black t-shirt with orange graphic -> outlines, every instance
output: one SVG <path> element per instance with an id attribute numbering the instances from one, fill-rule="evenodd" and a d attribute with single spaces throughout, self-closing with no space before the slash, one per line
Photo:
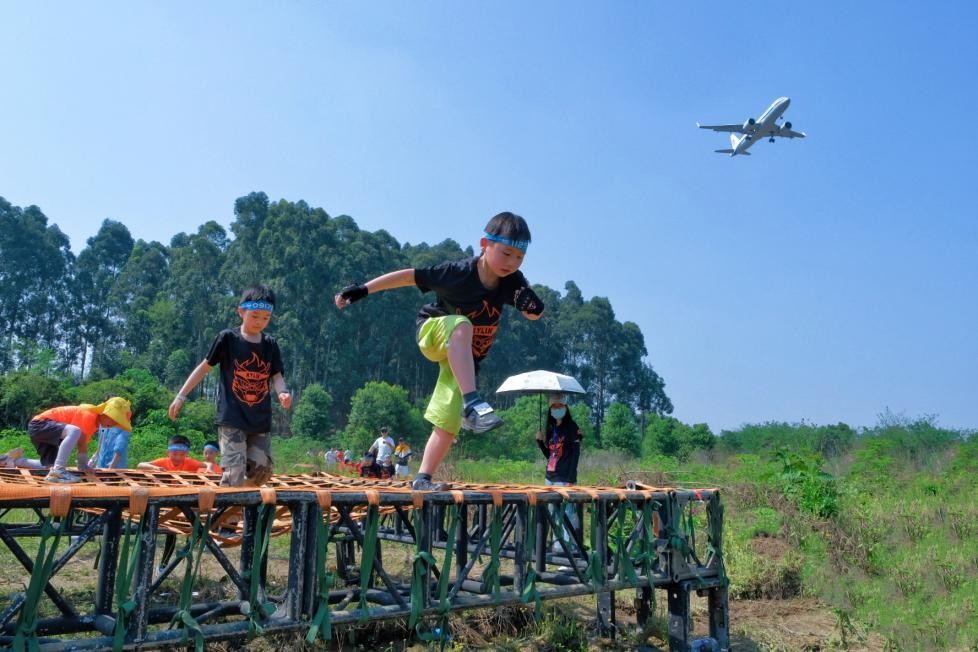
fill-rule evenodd
<path id="1" fill-rule="evenodd" d="M 515 292 L 529 284 L 520 270 L 501 278 L 496 288 L 488 290 L 480 281 L 477 264 L 480 256 L 456 261 L 451 261 L 430 267 L 415 269 L 415 283 L 422 292 L 435 291 L 438 301 L 423 306 L 417 316 L 417 329 L 429 318 L 453 314 L 468 316 L 473 325 L 472 353 L 477 362 L 485 358 L 495 338 L 504 305 L 514 305 Z"/>
<path id="2" fill-rule="evenodd" d="M 221 380 L 216 421 L 218 425 L 231 426 L 250 433 L 265 433 L 271 430 L 271 405 L 270 380 L 276 373 L 285 373 L 280 350 L 274 338 L 263 333 L 260 343 L 253 343 L 244 339 L 238 330 L 227 329 L 217 335 L 206 357 L 207 364 L 220 367 Z"/>

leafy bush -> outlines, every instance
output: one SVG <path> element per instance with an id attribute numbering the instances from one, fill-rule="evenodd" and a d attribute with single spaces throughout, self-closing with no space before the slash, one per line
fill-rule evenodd
<path id="1" fill-rule="evenodd" d="M 782 491 L 786 497 L 796 503 L 802 510 L 821 518 L 833 517 L 838 511 L 838 493 L 834 478 L 829 474 L 821 470 L 822 458 L 818 453 L 792 452 L 786 449 L 780 449 L 773 456 L 781 464 L 780 481 Z"/>
<path id="2" fill-rule="evenodd" d="M 330 416 L 330 411 L 332 404 L 332 396 L 319 384 L 311 384 L 304 389 L 295 408 L 291 424 L 292 432 L 301 437 L 315 438 L 323 440 L 329 436 Z"/>

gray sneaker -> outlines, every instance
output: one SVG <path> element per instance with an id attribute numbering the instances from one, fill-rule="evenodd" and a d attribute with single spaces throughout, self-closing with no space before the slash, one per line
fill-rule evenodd
<path id="1" fill-rule="evenodd" d="M 467 409 L 463 417 L 463 427 L 472 432 L 478 434 L 484 433 L 503 425 L 504 423 L 503 419 L 498 416 L 490 405 L 486 401 L 482 401 Z"/>
<path id="2" fill-rule="evenodd" d="M 449 488 L 449 483 L 438 483 L 416 477 L 412 482 L 411 485 L 412 490 L 419 491 L 443 491 Z"/>
<path id="3" fill-rule="evenodd" d="M 57 469 L 51 468 L 45 478 L 45 482 L 58 483 L 62 483 L 66 484 L 71 483 L 76 483 L 80 481 L 80 478 L 76 475 L 62 469 Z"/>

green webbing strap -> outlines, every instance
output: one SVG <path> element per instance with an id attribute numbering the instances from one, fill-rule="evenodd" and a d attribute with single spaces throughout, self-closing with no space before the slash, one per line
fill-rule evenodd
<path id="1" fill-rule="evenodd" d="M 624 537 L 625 506 L 628 505 L 631 509 L 634 516 L 635 509 L 633 504 L 627 500 L 621 500 L 618 505 L 617 525 L 615 542 L 616 554 L 618 561 L 618 574 L 617 579 L 628 583 L 634 587 L 638 586 L 639 580 L 634 568 L 632 559 L 627 550 Z"/>
<path id="2" fill-rule="evenodd" d="M 260 622 L 275 611 L 275 605 L 271 602 L 260 603 L 259 598 L 259 592 L 261 580 L 261 564 L 267 553 L 272 528 L 274 524 L 276 504 L 263 502 L 259 507 L 255 532 L 257 540 L 252 552 L 252 558 L 250 567 L 245 574 L 245 579 L 250 580 L 249 593 L 249 637 L 264 633 L 264 628 Z"/>
<path id="3" fill-rule="evenodd" d="M 707 510 L 709 521 L 708 548 L 708 552 L 712 552 L 717 560 L 719 575 L 721 579 L 722 586 L 728 585 L 729 581 L 726 574 L 722 548 L 724 507 L 720 502 L 718 498 L 714 497 L 707 505 Z"/>
<path id="4" fill-rule="evenodd" d="M 448 505 L 449 524 L 443 563 L 440 571 L 437 585 L 439 626 L 436 631 L 426 632 L 421 631 L 420 624 L 416 625 L 416 631 L 420 640 L 427 642 L 439 641 L 440 649 L 444 649 L 445 645 L 448 641 L 448 619 L 451 604 L 448 598 L 448 588 L 454 552 L 454 545 L 456 538 L 459 521 L 460 508 L 458 504 Z M 434 558 L 431 559 L 433 566 L 435 562 Z"/>
<path id="5" fill-rule="evenodd" d="M 332 633 L 331 614 L 329 607 L 329 596 L 333 583 L 333 575 L 327 570 L 328 554 L 328 527 L 325 522 L 329 512 L 327 510 L 320 514 L 317 525 L 317 559 L 316 564 L 318 595 L 318 609 L 312 620 L 311 625 L 306 637 L 307 643 L 313 643 L 320 632 L 323 639 L 327 641 L 331 640 Z"/>
<path id="6" fill-rule="evenodd" d="M 39 547 L 18 620 L 12 650 L 36 652 L 40 649 L 37 637 L 37 627 L 38 607 L 41 596 L 53 570 L 58 545 L 68 523 L 67 515 L 61 517 L 57 529 L 53 524 L 50 514 L 42 525 Z M 49 550 L 47 544 L 53 536 Z"/>
<path id="7" fill-rule="evenodd" d="M 654 549 L 654 535 L 652 531 L 653 511 L 653 501 L 647 500 L 643 503 L 641 520 L 642 526 L 639 532 L 639 544 L 638 549 L 632 556 L 633 562 L 641 567 L 643 576 L 649 581 L 650 586 L 653 586 L 652 572 L 651 567 L 655 552 Z M 638 513 L 633 503 L 629 502 L 633 513 Z"/>
<path id="8" fill-rule="evenodd" d="M 361 568 L 359 610 L 360 608 L 359 622 L 362 623 L 368 620 L 367 592 L 369 587 L 375 559 L 377 543 L 377 536 L 379 521 L 379 506 L 370 503 L 364 525 Z"/>
<path id="9" fill-rule="evenodd" d="M 483 573 L 481 589 L 484 592 L 491 587 L 494 605 L 498 605 L 500 596 L 500 556 L 503 506 L 494 504 L 492 511 L 492 520 L 490 528 L 490 552 L 491 558 Z"/>
<path id="10" fill-rule="evenodd" d="M 436 560 L 432 554 L 421 549 L 423 526 L 424 528 L 422 509 L 416 507 L 413 511 L 412 518 L 415 535 L 416 547 L 413 563 L 413 569 L 411 591 L 411 612 L 409 622 L 409 628 L 414 628 L 418 633 L 419 637 L 423 635 L 420 628 L 420 619 L 423 606 L 425 587 L 424 579 L 426 573 L 436 566 Z"/>
<path id="11" fill-rule="evenodd" d="M 536 505 L 535 500 L 532 504 L 528 504 L 527 513 L 528 511 L 526 538 L 525 546 L 528 569 L 526 575 L 521 600 L 524 605 L 532 600 L 535 606 L 534 617 L 538 622 L 542 615 L 542 602 L 536 585 L 537 575 L 533 557 L 536 547 Z"/>
<path id="12" fill-rule="evenodd" d="M 184 641 L 192 631 L 194 635 L 195 652 L 204 652 L 204 636 L 199 624 L 191 614 L 191 603 L 194 585 L 199 569 L 205 543 L 205 537 L 209 536 L 209 531 L 211 516 L 208 512 L 205 524 L 201 525 L 200 514 L 196 513 L 194 519 L 191 536 L 186 546 L 176 554 L 177 559 L 185 559 L 184 579 L 182 583 L 178 610 L 171 620 L 171 628 L 175 623 L 185 628 Z"/>
<path id="13" fill-rule="evenodd" d="M 117 607 L 115 628 L 113 642 L 113 650 L 117 652 L 123 649 L 125 638 L 128 618 L 137 605 L 130 595 L 130 589 L 138 564 L 142 541 L 143 522 L 141 518 L 135 536 L 135 544 L 132 543 L 133 535 L 133 520 L 131 512 L 128 517 L 119 562 L 121 572 L 116 579 L 115 595 Z"/>
<path id="14" fill-rule="evenodd" d="M 598 529 L 597 504 L 596 500 L 592 500 L 590 507 L 590 550 L 588 556 L 588 565 L 584 575 L 590 578 L 594 592 L 596 592 L 605 585 L 605 575 L 604 562 L 600 558 L 598 551 Z"/>

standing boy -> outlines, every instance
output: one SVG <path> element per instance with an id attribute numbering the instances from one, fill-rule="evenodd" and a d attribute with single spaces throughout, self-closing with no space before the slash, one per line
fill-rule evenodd
<path id="1" fill-rule="evenodd" d="M 400 270 L 383 275 L 363 284 L 348 286 L 335 296 L 334 302 L 340 309 L 374 292 L 415 285 L 423 292 L 435 291 L 436 301 L 422 307 L 417 317 L 416 341 L 425 357 L 439 364 L 439 376 L 425 414 L 433 429 L 424 451 L 419 471 L 411 486 L 417 490 L 443 489 L 446 485 L 432 483 L 431 478 L 446 455 L 461 427 L 476 433 L 486 432 L 503 424 L 502 420 L 476 390 L 476 374 L 479 362 L 485 358 L 494 340 L 504 304 L 513 305 L 528 319 L 538 320 L 545 308 L 519 270 L 531 238 L 529 229 L 523 217 L 505 211 L 493 217 L 486 226 L 484 235 L 480 240 L 481 254 L 471 258 L 443 263 L 432 267 Z"/>
<path id="2" fill-rule="evenodd" d="M 270 322 L 275 303 L 275 296 L 271 289 L 263 285 L 248 287 L 242 294 L 237 311 L 242 321 L 238 329 L 227 329 L 218 334 L 205 358 L 192 372 L 169 407 L 170 418 L 175 420 L 190 393 L 214 366 L 220 366 L 221 382 L 219 386 L 217 421 L 223 468 L 221 486 L 261 486 L 271 477 L 273 468 L 270 439 L 272 409 L 269 382 L 273 384 L 282 408 L 290 409 L 291 397 L 283 378 L 284 367 L 277 341 L 263 332 Z"/>
<path id="3" fill-rule="evenodd" d="M 77 466 L 82 471 L 89 471 L 88 456 L 88 443 L 100 426 L 110 427 L 117 426 L 130 431 L 130 402 L 120 397 L 112 397 L 100 405 L 83 404 L 75 406 L 54 407 L 33 417 L 28 425 L 28 432 L 43 465 L 51 467 L 45 479 L 49 482 L 64 483 L 78 482 L 81 478 L 67 471 L 66 466 L 71 452 L 78 447 Z"/>

